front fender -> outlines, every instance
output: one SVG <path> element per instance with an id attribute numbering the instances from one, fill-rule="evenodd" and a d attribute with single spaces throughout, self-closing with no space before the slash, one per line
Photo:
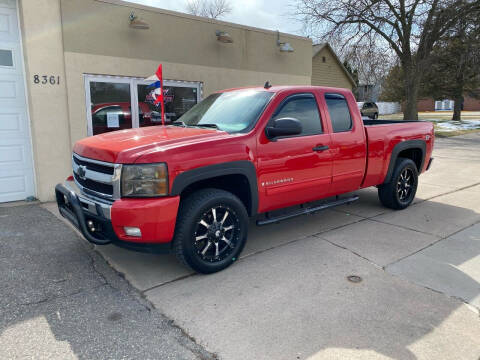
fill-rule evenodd
<path id="1" fill-rule="evenodd" d="M 180 195 L 182 191 L 190 185 L 202 180 L 228 175 L 243 175 L 247 178 L 249 185 L 251 197 L 251 207 L 248 212 L 253 216 L 258 212 L 258 190 L 256 169 L 253 163 L 247 160 L 241 160 L 239 161 L 234 161 L 205 166 L 186 171 L 176 176 L 173 182 L 170 193 L 171 196 L 175 196 Z"/>

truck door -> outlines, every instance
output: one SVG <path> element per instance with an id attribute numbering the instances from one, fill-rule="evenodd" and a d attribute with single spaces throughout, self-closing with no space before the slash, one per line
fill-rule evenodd
<path id="1" fill-rule="evenodd" d="M 356 114 L 350 107 L 344 94 L 338 93 L 324 93 L 324 99 L 326 104 L 327 112 L 332 127 L 331 142 L 331 152 L 333 164 L 332 177 L 332 192 L 339 194 L 355 190 L 359 188 L 363 179 L 366 167 L 366 139 L 362 121 Z M 355 104 L 353 96 L 350 103 Z"/>
<path id="2" fill-rule="evenodd" d="M 274 111 L 268 123 L 269 125 L 273 120 L 287 117 L 298 119 L 302 125 L 302 133 L 294 136 L 287 136 L 269 139 L 262 132 L 257 150 L 258 158 L 258 166 L 260 202 L 260 212 L 293 205 L 320 198 L 327 194 L 330 188 L 332 167 L 330 148 L 330 134 L 326 133 L 325 122 L 321 119 L 316 97 L 311 93 L 302 93 L 287 96 L 283 99 Z"/>

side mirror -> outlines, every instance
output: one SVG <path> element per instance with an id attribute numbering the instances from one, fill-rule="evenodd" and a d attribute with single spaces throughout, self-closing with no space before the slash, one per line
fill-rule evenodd
<path id="1" fill-rule="evenodd" d="M 265 135 L 266 133 L 267 138 L 272 139 L 281 136 L 289 136 L 301 134 L 302 130 L 302 126 L 299 120 L 294 118 L 281 118 L 273 120 L 273 126 L 267 126 L 265 130 Z"/>

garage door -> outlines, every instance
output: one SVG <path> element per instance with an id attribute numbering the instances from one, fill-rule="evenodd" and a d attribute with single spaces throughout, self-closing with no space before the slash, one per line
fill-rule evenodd
<path id="1" fill-rule="evenodd" d="M 21 49 L 16 6 L 16 0 L 0 0 L 0 202 L 21 200 L 34 195 L 34 182 L 29 122 L 27 117 L 22 55 Z"/>

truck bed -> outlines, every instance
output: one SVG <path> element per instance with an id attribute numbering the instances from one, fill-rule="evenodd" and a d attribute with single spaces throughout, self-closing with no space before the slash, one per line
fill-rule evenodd
<path id="1" fill-rule="evenodd" d="M 433 135 L 433 126 L 432 122 L 420 121 L 378 120 L 363 120 L 366 136 L 368 153 L 366 173 L 362 187 L 374 186 L 383 183 L 388 167 L 393 149 L 398 143 L 410 140 L 425 140 L 427 136 Z M 427 149 L 427 154 L 431 154 L 431 149 Z M 427 157 L 424 164 L 428 163 L 429 157 Z M 420 169 L 420 173 L 425 169 Z"/>

